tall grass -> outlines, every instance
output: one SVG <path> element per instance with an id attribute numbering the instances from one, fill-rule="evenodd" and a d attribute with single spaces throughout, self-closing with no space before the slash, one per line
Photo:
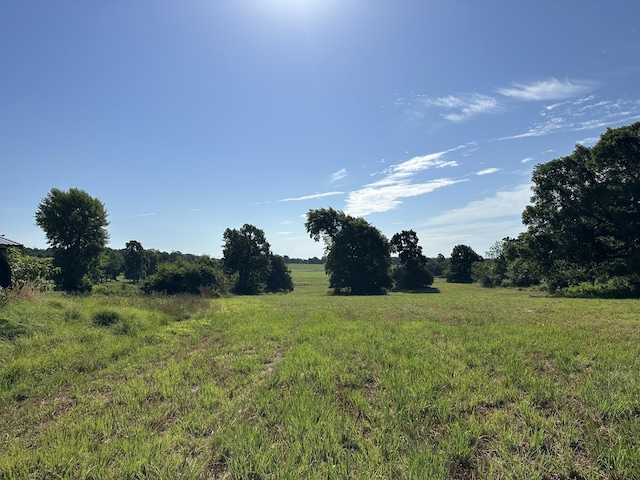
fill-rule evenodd
<path id="1" fill-rule="evenodd" d="M 529 291 L 483 289 L 473 285 L 436 284 L 441 293 L 417 294 L 397 293 L 373 297 L 331 297 L 321 265 L 292 267 L 296 289 L 288 295 L 203 299 L 118 296 L 66 297 L 47 292 L 37 304 L 27 300 L 11 301 L 0 310 L 0 478 L 450 478 L 615 479 L 640 478 L 640 325 L 637 300 L 552 299 Z M 115 312 L 115 320 L 101 326 L 94 321 L 106 312 Z"/>

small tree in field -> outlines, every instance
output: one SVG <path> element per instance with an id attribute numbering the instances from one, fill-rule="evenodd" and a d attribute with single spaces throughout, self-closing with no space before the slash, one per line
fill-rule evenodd
<path id="1" fill-rule="evenodd" d="M 106 228 L 108 224 L 106 211 L 104 205 L 97 199 L 90 196 L 87 192 L 74 188 L 64 191 L 53 188 L 41 202 L 35 215 L 36 224 L 44 230 L 48 242 L 54 252 L 54 265 L 60 269 L 56 279 L 56 286 L 66 291 L 90 290 L 91 286 L 88 275 L 97 267 L 100 254 L 105 247 L 108 237 Z"/>
<path id="2" fill-rule="evenodd" d="M 284 258 L 278 255 L 270 255 L 270 270 L 268 278 L 267 276 L 266 289 L 267 292 L 288 292 L 293 291 L 294 287 L 290 271 L 285 263 Z"/>
<path id="3" fill-rule="evenodd" d="M 125 264 L 125 277 L 137 283 L 142 278 L 146 277 L 149 261 L 146 255 L 146 253 L 140 242 L 133 240 L 126 243 L 124 256 Z"/>
<path id="4" fill-rule="evenodd" d="M 122 251 L 106 248 L 101 255 L 100 260 L 101 281 L 116 280 L 118 276 L 124 271 L 125 265 L 125 260 Z"/>
<path id="5" fill-rule="evenodd" d="M 433 274 L 427 269 L 427 259 L 422 253 L 422 247 L 418 245 L 418 238 L 415 231 L 410 230 L 398 233 L 393 236 L 391 241 L 394 251 L 398 253 L 401 263 L 394 271 L 394 276 L 397 286 L 402 289 L 419 289 L 428 287 L 434 282 Z"/>

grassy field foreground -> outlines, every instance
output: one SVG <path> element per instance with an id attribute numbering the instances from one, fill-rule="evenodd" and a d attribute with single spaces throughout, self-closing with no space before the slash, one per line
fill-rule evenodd
<path id="1" fill-rule="evenodd" d="M 292 294 L 214 299 L 145 297 L 118 295 L 71 297 L 50 293 L 34 301 L 13 301 L 0 309 L 0 478 L 165 479 L 378 478 L 640 479 L 640 301 L 555 299 L 533 292 L 436 283 L 440 293 L 355 297 L 327 296 L 327 280 L 320 266 L 292 266 L 296 289 Z"/>

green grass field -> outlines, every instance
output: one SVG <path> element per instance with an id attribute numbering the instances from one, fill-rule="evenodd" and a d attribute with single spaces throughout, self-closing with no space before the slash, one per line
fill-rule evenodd
<path id="1" fill-rule="evenodd" d="M 296 291 L 289 294 L 212 299 L 96 295 L 77 298 L 50 292 L 33 301 L 15 300 L 0 309 L 0 479 L 207 479 L 331 478 L 398 479 L 632 479 L 640 477 L 640 301 L 559 299 L 533 291 L 482 288 L 476 285 L 435 284 L 440 293 L 415 294 L 401 293 L 369 297 L 330 296 L 322 265 L 292 265 Z"/>

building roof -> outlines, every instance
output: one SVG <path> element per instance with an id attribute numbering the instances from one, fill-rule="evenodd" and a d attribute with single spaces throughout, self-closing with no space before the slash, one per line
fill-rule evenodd
<path id="1" fill-rule="evenodd" d="M 4 237 L 4 235 L 0 235 L 0 248 L 15 247 L 23 247 L 23 245 L 17 242 Z"/>

